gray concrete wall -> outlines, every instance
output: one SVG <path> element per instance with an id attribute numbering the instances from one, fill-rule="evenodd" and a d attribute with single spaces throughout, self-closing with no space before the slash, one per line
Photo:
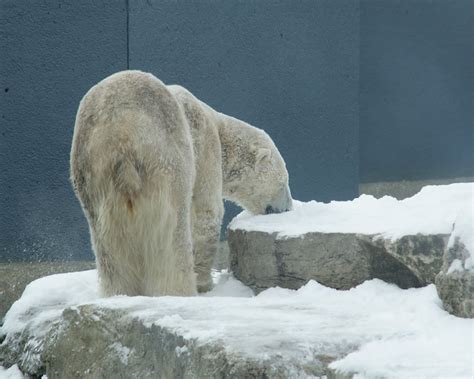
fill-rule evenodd
<path id="1" fill-rule="evenodd" d="M 361 0 L 360 57 L 360 176 L 362 182 L 446 179 L 474 175 L 474 128 L 473 105 L 474 83 L 474 0 L 401 0 Z"/>
<path id="2" fill-rule="evenodd" d="M 127 58 L 126 1 L 36 1 L 2 0 L 0 4 L 0 183 L 0 262 L 10 259 L 21 260 L 37 260 L 93 258 L 90 250 L 87 224 L 69 183 L 69 154 L 76 110 L 81 97 L 95 83 L 107 75 L 126 68 Z"/>

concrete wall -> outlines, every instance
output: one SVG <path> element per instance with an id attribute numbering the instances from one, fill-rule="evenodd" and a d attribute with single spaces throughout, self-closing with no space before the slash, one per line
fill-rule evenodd
<path id="1" fill-rule="evenodd" d="M 81 97 L 95 83 L 107 75 L 126 68 L 127 14 L 125 1 L 35 1 L 3 0 L 0 4 L 0 168 L 0 262 L 8 259 L 25 260 L 71 259 L 91 257 L 87 224 L 69 183 L 69 153 L 76 110 Z"/>
<path id="2" fill-rule="evenodd" d="M 361 0 L 360 53 L 360 176 L 362 182 L 440 179 L 474 176 L 474 128 L 473 105 L 474 83 L 474 2 L 470 0 L 435 1 L 431 0 L 402 1 L 388 0 Z"/>

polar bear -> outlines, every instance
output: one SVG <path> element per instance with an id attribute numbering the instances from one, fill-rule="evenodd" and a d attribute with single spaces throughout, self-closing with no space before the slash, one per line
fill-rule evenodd
<path id="1" fill-rule="evenodd" d="M 228 199 L 256 214 L 287 211 L 292 203 L 285 163 L 270 137 L 263 131 L 234 118 L 217 112 L 196 98 L 183 87 L 173 85 L 167 86 L 151 74 L 138 71 L 124 71 L 109 76 L 90 89 L 81 101 L 76 118 L 71 153 L 71 181 L 88 221 L 93 249 L 95 253 L 101 293 L 105 297 L 119 294 L 152 296 L 173 295 L 187 296 L 209 290 L 212 284 L 210 272 L 217 247 L 223 214 L 223 199 Z"/>

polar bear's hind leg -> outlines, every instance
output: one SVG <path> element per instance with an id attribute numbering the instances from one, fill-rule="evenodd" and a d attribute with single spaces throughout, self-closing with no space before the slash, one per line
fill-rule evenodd
<path id="1" fill-rule="evenodd" d="M 141 179 L 133 164 L 128 162 L 116 165 L 102 203 L 98 210 L 98 217 L 93 233 L 93 237 L 97 258 L 101 290 L 105 296 L 120 294 L 133 296 L 138 295 L 193 295 L 195 284 L 192 278 L 180 274 L 186 265 L 192 267 L 192 262 L 181 262 L 190 253 L 176 245 L 174 236 L 178 233 L 178 228 L 182 228 L 182 222 L 171 197 L 173 190 L 173 181 L 165 175 L 156 172 L 150 175 L 146 168 L 142 174 L 146 179 Z"/>

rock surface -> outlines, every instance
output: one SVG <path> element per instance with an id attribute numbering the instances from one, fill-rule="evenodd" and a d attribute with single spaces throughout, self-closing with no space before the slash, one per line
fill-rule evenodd
<path id="1" fill-rule="evenodd" d="M 149 326 L 137 319 L 132 319 L 122 310 L 112 310 L 90 305 L 85 305 L 75 308 L 69 308 L 64 311 L 61 319 L 55 323 L 44 340 L 39 362 L 24 360 L 19 367 L 31 374 L 40 375 L 46 372 L 49 379 L 62 378 L 103 377 L 126 378 L 134 377 L 145 378 L 265 378 L 269 377 L 278 378 L 307 377 L 311 375 L 329 375 L 334 378 L 345 378 L 334 373 L 326 367 L 336 357 L 323 355 L 309 363 L 276 355 L 263 360 L 246 357 L 238 353 L 227 352 L 224 346 L 218 343 L 201 344 L 193 340 L 189 340 L 167 328 L 154 325 Z M 29 343 L 27 339 L 21 355 L 28 356 Z"/>
<path id="2" fill-rule="evenodd" d="M 465 269 L 466 260 L 470 259 L 470 254 L 463 243 L 457 238 L 452 246 L 448 247 L 444 255 L 444 261 L 442 271 L 436 276 L 436 286 L 438 294 L 443 302 L 443 306 L 448 312 L 460 317 L 470 318 L 474 318 L 474 271 Z"/>
<path id="3" fill-rule="evenodd" d="M 275 286 L 296 289 L 313 279 L 326 286 L 337 289 L 350 289 L 370 279 L 377 278 L 397 285 L 402 288 L 420 287 L 434 282 L 436 275 L 441 269 L 443 255 L 448 237 L 447 235 L 415 235 L 405 236 L 393 241 L 376 236 L 352 233 L 320 233 L 312 232 L 294 237 L 278 238 L 278 234 L 259 231 L 250 231 L 235 229 L 228 229 L 231 269 L 237 278 L 257 292 Z"/>
<path id="4" fill-rule="evenodd" d="M 283 330 L 275 343 L 263 344 L 256 353 L 249 353 L 255 344 L 245 332 L 248 328 L 248 320 L 241 316 L 232 317 L 241 306 L 237 297 L 220 298 L 230 310 L 228 314 L 219 303 L 207 298 L 132 298 L 120 297 L 103 300 L 94 300 L 95 292 L 91 291 L 90 300 L 95 303 L 67 307 L 68 301 L 74 301 L 74 294 L 86 290 L 95 280 L 95 272 L 84 272 L 62 277 L 64 281 L 70 281 L 72 290 L 68 295 L 59 278 L 50 280 L 46 286 L 39 281 L 35 282 L 13 311 L 14 315 L 7 316 L 6 327 L 10 332 L 3 336 L 0 348 L 0 362 L 7 367 L 16 363 L 25 374 L 39 377 L 45 373 L 49 379 L 60 378 L 105 377 L 124 378 L 136 377 L 145 378 L 268 378 L 288 378 L 326 375 L 330 378 L 350 378 L 327 367 L 331 362 L 348 354 L 356 348 L 356 344 L 327 341 L 308 345 L 306 339 Z M 184 324 L 193 324 L 194 331 L 205 338 L 191 337 Z M 222 333 L 230 335 L 228 340 L 213 337 L 215 332 Z M 272 333 L 264 328 L 260 332 L 265 339 Z M 33 297 L 41 292 L 44 298 L 34 303 Z M 256 307 L 246 299 L 242 299 L 249 306 Z M 294 339 L 294 344 L 286 342 L 288 338 Z M 241 296 L 247 295 L 242 285 Z M 63 299 L 58 289 L 67 295 Z M 299 313 L 296 308 L 291 314 Z"/>

